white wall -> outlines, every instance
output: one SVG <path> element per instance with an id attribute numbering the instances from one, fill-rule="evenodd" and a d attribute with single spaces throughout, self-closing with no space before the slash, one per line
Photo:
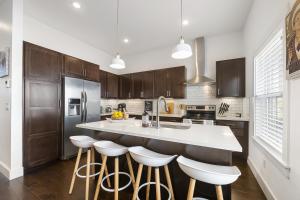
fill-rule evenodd
<path id="1" fill-rule="evenodd" d="M 4 23 L 10 28 L 6 30 L 0 27 L 0 48 L 7 47 L 7 46 L 11 48 L 10 63 L 10 75 L 0 80 L 0 125 L 1 129 L 0 136 L 0 172 L 4 174 L 8 179 L 13 179 L 23 175 L 22 158 L 22 123 L 23 125 L 22 116 L 23 103 L 22 96 L 23 89 L 22 70 L 22 46 L 23 36 L 22 32 L 23 14 L 23 0 L 3 0 L 0 5 L 0 15 L 1 23 Z M 6 88 L 4 82 L 5 81 L 10 81 L 11 88 Z"/>
<path id="2" fill-rule="evenodd" d="M 289 150 L 289 165 L 291 170 L 290 173 L 257 144 L 252 138 L 253 132 L 253 120 L 251 120 L 249 146 L 249 163 L 257 178 L 269 199 L 288 200 L 298 200 L 300 195 L 300 161 L 299 157 L 300 147 L 299 143 L 300 139 L 299 129 L 300 130 L 299 118 L 300 106 L 300 79 L 289 81 L 290 99 L 288 103 L 290 110 L 288 114 L 289 120 L 288 126 L 290 131 Z M 293 0 L 259 0 L 255 0 L 244 30 L 245 52 L 247 60 L 247 96 L 253 96 L 253 57 L 266 40 L 281 26 L 284 28 L 284 21 L 289 9 L 289 1 L 291 6 Z"/>
<path id="3" fill-rule="evenodd" d="M 140 71 L 145 71 L 153 69 L 165 68 L 185 65 L 187 68 L 187 74 L 188 80 L 193 75 L 194 71 L 194 57 L 188 59 L 182 60 L 176 60 L 171 58 L 171 54 L 173 46 L 165 47 L 166 48 L 156 49 L 135 55 L 125 56 L 124 59 L 126 63 L 127 68 L 121 71 L 121 73 L 128 73 Z M 217 60 L 229 59 L 233 58 L 244 57 L 243 34 L 240 32 L 217 36 L 207 37 L 205 38 L 206 46 L 206 75 L 212 78 L 215 78 L 215 65 Z"/>
<path id="4" fill-rule="evenodd" d="M 77 39 L 70 35 L 64 33 L 59 30 L 52 28 L 41 22 L 31 17 L 24 15 L 24 40 L 56 51 L 62 53 L 82 59 L 99 65 L 101 69 L 115 73 L 119 72 L 108 67 L 111 62 L 112 56 L 105 52 L 95 48 L 92 46 Z"/>
<path id="5" fill-rule="evenodd" d="M 10 119 L 11 115 L 10 108 L 11 92 L 10 88 L 6 88 L 5 81 L 10 80 L 10 73 L 9 76 L 4 78 L 0 78 L 0 125 L 1 129 L 0 134 L 0 172 L 7 176 L 9 175 L 10 161 L 10 130 L 11 132 Z M 0 51 L 7 47 L 11 48 L 12 44 L 12 35 L 11 31 L 12 23 L 12 0 L 5 0 L 0 3 Z"/>

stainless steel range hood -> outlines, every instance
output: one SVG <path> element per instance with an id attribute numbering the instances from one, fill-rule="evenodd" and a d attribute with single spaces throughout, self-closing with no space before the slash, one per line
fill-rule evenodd
<path id="1" fill-rule="evenodd" d="M 210 85 L 215 84 L 215 80 L 212 79 L 205 76 L 205 67 L 206 69 L 205 62 L 205 42 L 204 37 L 198 37 L 200 38 L 196 38 L 194 42 L 194 50 L 195 64 L 194 62 L 195 68 L 195 73 L 192 79 L 188 80 L 186 84 L 189 85 L 193 86 L 194 85 Z"/>

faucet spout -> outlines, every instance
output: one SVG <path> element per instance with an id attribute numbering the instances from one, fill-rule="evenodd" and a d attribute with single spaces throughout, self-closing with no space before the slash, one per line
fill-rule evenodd
<path id="1" fill-rule="evenodd" d="M 166 98 L 164 96 L 160 96 L 157 101 L 156 114 L 156 128 L 160 128 L 159 112 L 160 104 L 162 100 L 164 103 L 164 107 L 166 112 L 168 112 L 168 106 L 167 108 Z"/>

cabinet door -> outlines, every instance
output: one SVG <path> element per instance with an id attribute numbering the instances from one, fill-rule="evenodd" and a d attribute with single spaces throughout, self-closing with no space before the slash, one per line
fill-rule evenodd
<path id="1" fill-rule="evenodd" d="M 92 81 L 98 82 L 100 81 L 99 72 L 99 66 L 95 64 L 87 62 L 84 62 L 84 67 L 85 71 L 84 76 L 85 74 L 85 79 Z"/>
<path id="2" fill-rule="evenodd" d="M 184 66 L 183 67 L 179 67 L 171 68 L 168 70 L 168 80 L 167 82 L 169 83 L 168 88 L 169 92 L 168 93 L 168 97 L 177 98 L 185 98 L 186 96 L 186 87 L 185 83 L 186 79 L 186 70 Z"/>
<path id="3" fill-rule="evenodd" d="M 228 60 L 222 61 L 218 61 L 216 64 L 216 79 L 217 85 L 216 89 L 217 97 L 245 97 L 245 58 L 241 58 L 239 59 Z"/>
<path id="4" fill-rule="evenodd" d="M 165 69 L 160 69 L 162 70 L 158 70 L 154 71 L 154 97 L 157 98 L 160 96 L 164 96 L 166 97 L 168 96 L 167 87 L 167 70 Z"/>
<path id="5" fill-rule="evenodd" d="M 150 99 L 154 97 L 154 72 L 152 71 L 146 71 L 148 72 L 143 72 L 141 78 L 142 76 L 142 98 L 146 99 Z"/>
<path id="6" fill-rule="evenodd" d="M 118 98 L 118 75 L 117 75 L 107 72 L 107 98 Z"/>
<path id="7" fill-rule="evenodd" d="M 99 70 L 100 75 L 101 91 L 101 98 L 106 98 L 107 96 L 107 72 L 103 71 L 104 70 Z"/>
<path id="8" fill-rule="evenodd" d="M 142 98 L 143 96 L 143 73 L 135 73 L 131 75 L 132 79 L 133 90 L 132 91 L 132 97 L 135 98 Z"/>
<path id="9" fill-rule="evenodd" d="M 28 43 L 24 42 L 24 65 L 25 77 L 28 79 L 38 80 L 45 81 L 56 81 L 56 82 L 60 81 L 61 70 L 62 66 L 62 56 L 60 53 L 41 47 Z"/>
<path id="10" fill-rule="evenodd" d="M 84 78 L 84 68 L 83 63 L 85 63 L 81 60 L 70 56 L 64 56 L 64 69 L 65 75 L 77 78 Z"/>
<path id="11" fill-rule="evenodd" d="M 23 144 L 23 149 L 24 155 L 23 162 L 25 173 L 37 167 L 50 162 L 59 158 L 59 142 L 61 134 L 61 113 L 60 109 L 61 97 L 61 83 L 62 55 L 56 52 L 24 42 L 24 80 L 25 84 L 24 97 L 24 121 Z"/>
<path id="12" fill-rule="evenodd" d="M 131 89 L 132 85 L 131 76 L 130 74 L 126 75 L 120 75 L 119 78 L 119 98 L 124 99 L 130 99 L 131 97 Z"/>
<path id="13" fill-rule="evenodd" d="M 241 145 L 243 149 L 243 152 L 241 153 L 235 152 L 234 151 L 233 156 L 237 157 L 241 157 L 245 160 L 247 160 L 248 156 L 248 147 L 249 149 L 248 140 L 249 142 L 248 135 L 249 135 L 248 133 L 249 123 L 245 121 L 239 121 L 217 120 L 216 123 L 218 125 L 225 126 L 229 126 L 235 136 Z"/>
<path id="14" fill-rule="evenodd" d="M 24 158 L 23 162 L 26 172 L 33 168 L 50 162 L 59 158 L 59 137 L 61 136 L 60 121 L 60 83 L 46 82 L 30 80 L 25 80 L 25 108 L 24 113 L 25 117 L 24 124 L 24 145 L 23 149 L 24 153 Z"/>

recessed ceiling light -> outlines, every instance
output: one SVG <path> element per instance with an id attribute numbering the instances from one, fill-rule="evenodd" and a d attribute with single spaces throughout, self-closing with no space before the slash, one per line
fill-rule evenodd
<path id="1" fill-rule="evenodd" d="M 77 9 L 81 8 L 81 6 L 79 2 L 73 2 L 72 6 L 73 4 L 73 8 L 74 7 Z"/>
<path id="2" fill-rule="evenodd" d="M 185 26 L 189 24 L 189 21 L 187 20 L 183 20 L 182 22 L 182 26 L 183 25 Z"/>
<path id="3" fill-rule="evenodd" d="M 128 38 L 124 38 L 123 42 L 127 44 L 128 42 L 129 44 L 129 39 Z"/>

